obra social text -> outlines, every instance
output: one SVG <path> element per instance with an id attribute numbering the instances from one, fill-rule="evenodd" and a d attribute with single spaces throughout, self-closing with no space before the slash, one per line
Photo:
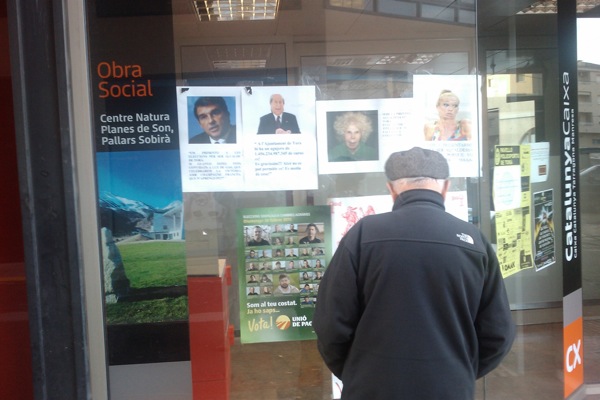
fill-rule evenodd
<path id="1" fill-rule="evenodd" d="M 98 77 L 102 79 L 98 84 L 98 88 L 100 92 L 99 98 L 118 98 L 141 97 L 153 97 L 152 87 L 152 83 L 150 79 L 143 79 L 143 74 L 142 67 L 136 64 L 130 65 L 120 65 L 113 61 L 109 62 L 103 61 L 98 64 L 96 70 Z"/>

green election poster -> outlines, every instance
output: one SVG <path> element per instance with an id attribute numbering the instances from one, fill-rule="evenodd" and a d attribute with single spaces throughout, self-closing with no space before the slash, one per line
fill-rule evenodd
<path id="1" fill-rule="evenodd" d="M 331 212 L 329 206 L 251 208 L 238 210 L 239 252 L 238 256 L 241 338 L 242 343 L 255 343 L 315 339 L 312 321 L 319 285 L 331 257 L 332 236 L 331 231 Z"/>

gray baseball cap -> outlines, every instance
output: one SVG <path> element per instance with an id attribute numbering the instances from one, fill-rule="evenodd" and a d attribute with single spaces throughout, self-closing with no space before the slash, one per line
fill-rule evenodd
<path id="1" fill-rule="evenodd" d="M 447 161 L 443 155 L 438 152 L 418 147 L 414 147 L 409 150 L 396 152 L 390 155 L 385 165 L 385 173 L 389 181 L 393 181 L 404 178 L 426 177 L 436 179 L 447 179 L 449 176 L 449 166 Z"/>

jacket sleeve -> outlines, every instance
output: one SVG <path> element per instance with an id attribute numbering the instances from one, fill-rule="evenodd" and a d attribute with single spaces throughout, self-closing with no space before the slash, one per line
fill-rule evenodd
<path id="1" fill-rule="evenodd" d="M 313 327 L 317 335 L 317 343 L 319 351 L 324 361 L 333 374 L 341 378 L 345 362 L 353 340 L 356 327 L 360 318 L 360 312 L 357 292 L 356 277 L 356 266 L 354 258 L 348 249 L 343 245 L 344 240 L 342 240 L 324 275 L 319 287 L 316 307 L 313 320 Z"/>
<path id="2" fill-rule="evenodd" d="M 497 367 L 510 350 L 515 336 L 515 325 L 512 318 L 504 284 L 497 257 L 491 245 L 487 243 L 488 264 L 487 268 L 486 281 L 483 288 L 479 311 L 475 323 L 479 344 L 479 361 L 477 378 L 482 377 Z"/>

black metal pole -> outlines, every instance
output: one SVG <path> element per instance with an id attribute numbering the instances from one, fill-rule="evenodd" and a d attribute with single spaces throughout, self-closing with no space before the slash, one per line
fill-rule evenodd
<path id="1" fill-rule="evenodd" d="M 34 399 L 89 399 L 89 386 L 80 254 L 80 239 L 77 228 L 74 154 L 69 98 L 65 9 L 66 0 L 58 1 L 42 0 L 36 2 L 8 0 L 9 31 L 19 169 L 21 204 L 23 224 L 30 327 L 33 363 Z"/>

